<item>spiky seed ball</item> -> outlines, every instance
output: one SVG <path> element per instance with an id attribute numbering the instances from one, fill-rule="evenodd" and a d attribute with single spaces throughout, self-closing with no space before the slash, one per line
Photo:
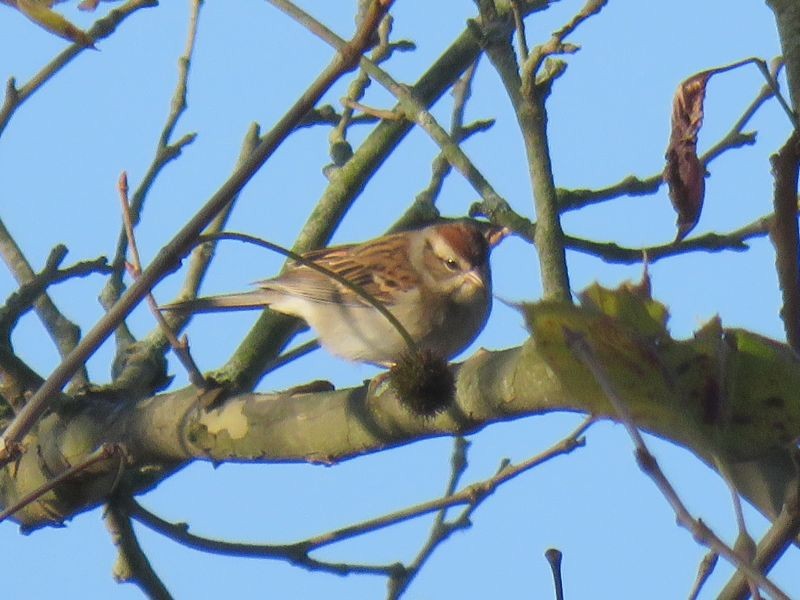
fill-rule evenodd
<path id="1" fill-rule="evenodd" d="M 400 400 L 402 404 L 418 416 L 431 419 L 444 410 L 455 399 L 455 380 L 446 360 L 430 351 L 426 350 L 419 352 L 406 352 L 390 370 L 390 385 Z"/>

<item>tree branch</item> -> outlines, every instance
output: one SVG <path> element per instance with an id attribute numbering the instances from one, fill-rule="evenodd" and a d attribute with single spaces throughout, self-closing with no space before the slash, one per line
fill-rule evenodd
<path id="1" fill-rule="evenodd" d="M 798 199 L 798 174 L 800 170 L 800 134 L 794 132 L 780 150 L 771 159 L 775 182 L 773 202 L 775 211 L 770 236 L 776 251 L 776 268 L 783 300 L 783 305 L 780 312 L 789 345 L 800 353 L 800 236 L 798 229 L 797 203 Z"/>
<path id="2" fill-rule="evenodd" d="M 41 296 L 35 299 L 34 307 L 38 317 L 56 346 L 62 359 L 73 349 L 80 339 L 80 328 L 65 317 L 58 309 L 45 291 L 48 283 L 41 287 Z M 21 287 L 34 281 L 37 277 L 28 261 L 0 218 L 0 254 L 14 277 Z M 79 369 L 73 378 L 73 383 L 77 388 L 88 383 L 88 375 L 85 366 Z"/>
<path id="3" fill-rule="evenodd" d="M 137 540 L 127 508 L 125 504 L 113 499 L 106 507 L 105 520 L 107 528 L 118 551 L 118 557 L 113 569 L 114 579 L 119 583 L 132 583 L 136 585 L 152 600 L 172 600 L 171 595 L 152 567 Z"/>
<path id="4" fill-rule="evenodd" d="M 506 459 L 493 477 L 467 486 L 456 492 L 455 488 L 462 470 L 455 470 L 445 496 L 379 517 L 290 544 L 250 544 L 215 540 L 191 534 L 185 523 L 170 523 L 153 514 L 131 499 L 127 500 L 125 506 L 131 516 L 145 525 L 180 543 L 199 550 L 231 556 L 242 556 L 283 560 L 310 570 L 328 572 L 342 575 L 356 573 L 386 576 L 390 578 L 390 598 L 398 598 L 416 574 L 419 568 L 437 546 L 455 530 L 467 526 L 469 517 L 480 504 L 504 483 L 551 459 L 571 452 L 584 444 L 583 434 L 594 420 L 588 418 L 572 433 L 545 451 L 516 465 L 511 465 Z M 399 564 L 385 565 L 361 565 L 320 561 L 309 556 L 311 552 L 351 538 L 373 532 L 435 511 L 440 511 L 431 537 L 412 566 L 406 568 Z M 466 504 L 466 509 L 456 521 L 448 524 L 443 521 L 444 512 L 447 508 Z"/>
<path id="5" fill-rule="evenodd" d="M 32 95 L 73 59 L 88 48 L 80 44 L 73 44 L 54 59 L 25 84 L 18 88 L 14 79 L 8 79 L 4 101 L 0 109 L 0 137 L 17 109 Z M 96 41 L 110 36 L 125 19 L 140 9 L 158 6 L 158 0 L 129 0 L 126 4 L 109 12 L 107 16 L 98 20 L 87 32 L 90 38 Z"/>
<path id="6" fill-rule="evenodd" d="M 52 457 L 47 471 L 29 452 L 22 456 L 17 469 L 0 470 L 0 504 L 7 506 L 51 476 L 64 456 L 77 463 L 86 452 L 109 440 L 123 444 L 133 467 L 126 472 L 126 485 L 133 492 L 148 488 L 189 460 L 332 463 L 433 436 L 456 435 L 476 431 L 492 423 L 552 411 L 585 411 L 600 418 L 617 418 L 613 409 L 584 368 L 558 360 L 545 331 L 543 351 L 533 340 L 521 347 L 500 352 L 481 352 L 456 368 L 456 397 L 452 405 L 435 418 L 422 419 L 412 414 L 390 389 L 369 390 L 369 386 L 321 393 L 244 394 L 221 398 L 220 406 L 208 411 L 198 404 L 198 394 L 193 388 L 122 404 L 97 394 L 80 397 L 80 409 L 51 414 L 30 434 L 29 444 L 38 444 L 45 456 Z M 558 310 L 547 304 L 542 309 L 545 319 L 595 333 L 599 340 L 616 339 L 608 357 L 621 378 L 634 389 L 629 400 L 636 407 L 637 426 L 688 448 L 714 469 L 717 456 L 727 456 L 732 481 L 738 490 L 770 518 L 776 517 L 796 473 L 783 445 L 800 436 L 800 365 L 792 349 L 743 330 L 717 330 L 709 326 L 691 340 L 663 342 L 655 348 L 642 347 L 636 336 L 628 339 L 622 324 L 614 325 L 588 308 L 565 306 Z M 15 518 L 31 527 L 50 523 L 55 515 L 65 518 L 104 500 L 113 474 L 98 474 L 94 492 L 76 498 L 64 493 L 26 508 Z M 724 386 L 739 391 L 728 399 L 735 421 L 708 420 L 709 408 L 702 400 L 707 397 L 705 371 L 721 341 L 731 346 Z M 750 396 L 752 390 L 769 389 L 763 395 Z"/>

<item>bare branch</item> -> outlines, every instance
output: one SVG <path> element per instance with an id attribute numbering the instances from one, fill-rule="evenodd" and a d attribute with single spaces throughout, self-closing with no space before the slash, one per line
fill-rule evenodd
<path id="1" fill-rule="evenodd" d="M 188 33 L 184 51 L 178 60 L 178 78 L 170 105 L 169 113 L 158 140 L 154 157 L 128 204 L 133 226 L 139 223 L 147 195 L 157 177 L 165 166 L 180 155 L 184 147 L 193 142 L 196 136 L 194 133 L 185 135 L 175 142 L 170 141 L 179 120 L 186 108 L 186 100 L 190 67 L 195 45 L 197 28 L 202 0 L 193 0 L 190 4 Z M 107 310 L 118 300 L 124 289 L 123 280 L 128 241 L 124 226 L 119 233 L 115 255 L 112 263 L 115 273 L 109 279 L 100 296 L 101 302 Z M 117 362 L 121 361 L 124 353 L 135 340 L 124 322 L 115 331 L 117 346 Z"/>
<path id="2" fill-rule="evenodd" d="M 393 225 L 392 231 L 404 229 L 423 222 L 428 222 L 439 216 L 439 212 L 434 205 L 440 193 L 446 178 L 452 170 L 452 166 L 448 161 L 444 153 L 440 153 L 433 161 L 431 169 L 431 176 L 428 186 L 417 195 L 413 203 L 400 219 Z M 453 86 L 453 107 L 451 113 L 450 135 L 456 143 L 461 143 L 475 133 L 486 130 L 494 124 L 493 120 L 481 121 L 465 126 L 464 121 L 464 115 L 467 101 L 471 94 L 471 87 L 477 65 L 477 59 Z"/>
<path id="3" fill-rule="evenodd" d="M 697 577 L 688 598 L 691 600 L 697 600 L 701 591 L 703 586 L 713 572 L 718 560 L 719 555 L 713 551 L 709 551 L 704 557 L 699 565 Z"/>
<path id="4" fill-rule="evenodd" d="M 67 249 L 62 245 L 58 245 L 52 250 L 42 271 L 34 275 L 21 285 L 19 289 L 8 297 L 4 306 L 0 308 L 0 343 L 7 343 L 11 330 L 22 315 L 36 305 L 42 295 L 48 287 L 78 277 L 83 277 L 98 273 L 109 273 L 110 269 L 104 256 L 90 261 L 82 261 L 63 269 L 58 268 L 67 253 Z"/>
<path id="5" fill-rule="evenodd" d="M 73 59 L 87 48 L 79 44 L 73 44 L 59 55 L 21 87 L 17 87 L 14 78 L 9 79 L 6 86 L 6 92 L 3 104 L 0 108 L 0 137 L 16 109 Z M 125 19 L 140 9 L 158 6 L 158 0 L 130 0 L 122 6 L 109 12 L 107 16 L 100 19 L 87 31 L 89 37 L 96 41 L 110 36 Z"/>
<path id="6" fill-rule="evenodd" d="M 526 35 L 524 20 L 520 4 L 520 0 L 511 0 L 511 5 L 513 14 L 519 49 L 519 57 L 521 62 L 525 62 L 528 58 L 529 52 L 529 48 Z"/>
<path id="7" fill-rule="evenodd" d="M 558 456 L 570 453 L 574 450 L 585 445 L 585 440 L 582 436 L 594 420 L 588 417 L 575 431 L 545 451 L 516 465 L 504 460 L 496 475 L 486 480 L 466 486 L 456 493 L 383 516 L 306 540 L 305 544 L 311 549 L 315 549 L 392 525 L 446 508 L 462 505 L 475 506 L 492 494 L 502 484 L 541 464 Z"/>
<path id="8" fill-rule="evenodd" d="M 566 259 L 564 234 L 561 226 L 558 202 L 552 169 L 547 130 L 547 118 L 546 100 L 550 91 L 550 84 L 563 68 L 558 67 L 551 70 L 537 83 L 537 72 L 546 55 L 567 50 L 560 41 L 583 20 L 601 9 L 605 2 L 591 0 L 572 21 L 553 37 L 552 44 L 538 47 L 528 56 L 520 68 L 514 54 L 510 34 L 503 18 L 499 16 L 492 2 L 480 2 L 481 26 L 473 22 L 476 28 L 480 27 L 486 39 L 487 53 L 502 81 L 515 113 L 524 142 L 537 225 L 533 233 L 533 240 L 538 253 L 541 279 L 545 298 L 571 303 L 571 293 Z"/>
<path id="9" fill-rule="evenodd" d="M 118 557 L 113 569 L 113 575 L 115 580 L 120 583 L 132 583 L 136 585 L 152 600 L 172 600 L 171 594 L 155 572 L 137 540 L 126 506 L 113 499 L 106 507 L 105 518 L 106 526 L 118 551 Z"/>
<path id="10" fill-rule="evenodd" d="M 389 576 L 398 567 L 395 565 L 367 565 L 319 561 L 308 556 L 308 547 L 305 543 L 277 545 L 238 543 L 212 539 L 191 534 L 186 523 L 171 523 L 148 511 L 134 500 L 130 499 L 125 503 L 130 515 L 145 526 L 179 543 L 197 550 L 223 555 L 230 556 L 284 560 L 312 571 L 328 572 L 339 575 L 358 574 L 380 575 Z"/>
<path id="11" fill-rule="evenodd" d="M 347 130 L 354 117 L 354 110 L 360 110 L 366 115 L 379 119 L 393 120 L 403 117 L 390 111 L 378 111 L 369 109 L 363 105 L 359 101 L 363 96 L 370 82 L 369 77 L 364 70 L 360 69 L 358 74 L 348 87 L 347 94 L 341 101 L 344 107 L 341 118 L 329 135 L 330 143 L 330 154 L 335 167 L 340 167 L 352 157 L 352 149 L 347 140 Z M 392 29 L 393 19 L 391 15 L 386 14 L 376 31 L 378 42 L 371 54 L 372 60 L 379 64 L 389 59 L 392 52 L 389 38 Z"/>
<path id="12" fill-rule="evenodd" d="M 776 268 L 783 299 L 783 305 L 780 312 L 788 344 L 800 352 L 800 235 L 798 231 L 797 198 L 798 175 L 800 171 L 800 134 L 794 132 L 780 150 L 771 158 L 774 180 L 774 218 L 770 236 L 776 251 Z"/>
<path id="13" fill-rule="evenodd" d="M 771 568 L 787 550 L 793 547 L 800 532 L 800 495 L 797 484 L 800 479 L 795 472 L 794 486 L 788 494 L 782 510 L 766 534 L 758 544 L 753 561 L 753 566 L 763 572 L 768 572 Z M 746 596 L 750 589 L 748 578 L 742 572 L 737 572 L 718 596 L 719 600 L 743 600 Z M 795 461 L 795 470 L 798 465 Z"/>
<path id="14" fill-rule="evenodd" d="M 550 548 L 545 552 L 545 556 L 549 563 L 552 571 L 555 590 L 555 596 L 556 600 L 564 600 L 563 585 L 561 566 L 562 560 L 562 553 L 558 550 L 554 548 Z"/>
<path id="15" fill-rule="evenodd" d="M 209 539 L 189 533 L 187 524 L 170 523 L 151 513 L 130 498 L 125 502 L 130 515 L 143 524 L 183 544 L 199 550 L 227 555 L 280 559 L 311 570 L 343 574 L 354 573 L 389 576 L 396 594 L 390 597 L 398 597 L 433 550 L 455 530 L 465 526 L 469 515 L 502 484 L 547 461 L 570 452 L 584 445 L 583 433 L 594 422 L 591 418 L 585 420 L 574 432 L 547 450 L 517 465 L 504 461 L 496 475 L 484 481 L 469 485 L 457 492 L 453 492 L 464 466 L 455 455 L 453 474 L 445 497 L 291 544 L 243 544 Z M 428 542 L 413 565 L 407 569 L 398 564 L 379 566 L 324 562 L 310 557 L 309 553 L 321 548 L 437 511 L 439 528 L 435 528 Z M 442 510 L 459 505 L 465 505 L 469 508 L 454 523 L 445 523 Z"/>
<path id="16" fill-rule="evenodd" d="M 158 324 L 162 333 L 166 338 L 181 363 L 187 371 L 190 382 L 199 389 L 203 390 L 208 389 L 209 386 L 192 357 L 186 337 L 179 340 L 162 314 L 152 292 L 147 292 L 146 299 L 151 312 Z M 133 222 L 128 194 L 127 174 L 123 172 L 119 179 L 118 186 L 125 236 L 128 241 L 132 260 L 131 269 L 134 280 L 141 275 L 142 269 L 138 248 L 136 242 Z"/>
<path id="17" fill-rule="evenodd" d="M 692 238 L 688 238 L 679 242 L 639 248 L 626 248 L 612 242 L 597 242 L 566 236 L 566 247 L 576 251 L 596 256 L 609 263 L 632 264 L 643 262 L 646 256 L 650 263 L 672 256 L 698 251 L 706 252 L 735 251 L 740 252 L 748 249 L 747 240 L 767 236 L 773 223 L 773 215 L 760 218 L 741 228 L 726 234 L 708 233 Z"/>
<path id="18" fill-rule="evenodd" d="M 34 306 L 38 317 L 58 349 L 60 356 L 64 357 L 73 349 L 80 339 L 80 331 L 79 327 L 67 319 L 58 309 L 46 293 L 42 293 L 40 297 L 35 298 Z M 0 254 L 16 280 L 21 286 L 29 283 L 36 278 L 34 271 L 8 230 L 0 218 Z M 79 387 L 88 383 L 88 374 L 85 367 L 81 367 L 72 379 L 74 386 Z M 41 289 L 41 293 L 46 289 L 46 285 Z"/>
<path id="19" fill-rule="evenodd" d="M 592 16 L 599 13 L 607 4 L 607 0 L 588 0 L 582 9 L 566 24 L 560 29 L 553 33 L 552 37 L 546 43 L 536 47 L 531 54 L 523 64 L 522 69 L 523 86 L 527 85 L 524 79 L 528 79 L 532 83 L 543 62 L 546 58 L 555 54 L 574 53 L 579 47 L 564 43 L 564 39 L 572 33 L 584 22 Z"/>
<path id="20" fill-rule="evenodd" d="M 395 575 L 389 580 L 388 598 L 397 599 L 403 594 L 422 567 L 438 546 L 445 541 L 456 528 L 467 526 L 468 521 L 459 518 L 450 523 L 446 523 L 447 508 L 441 508 L 436 515 L 428 539 L 411 564 L 404 568 L 402 572 Z M 454 445 L 451 460 L 451 474 L 446 489 L 444 497 L 451 497 L 455 492 L 467 466 L 466 453 L 470 443 L 463 437 L 459 436 L 454 439 Z M 466 510 L 471 512 L 475 507 L 470 506 Z"/>
<path id="21" fill-rule="evenodd" d="M 413 90 L 400 84 L 382 69 L 365 57 L 361 58 L 361 66 L 372 78 L 398 99 L 400 108 L 409 120 L 414 122 L 429 134 L 455 169 L 459 171 L 483 199 L 485 206 L 485 213 L 494 222 L 516 230 L 514 216 L 507 203 L 493 188 L 458 145 L 429 112 L 424 103 Z M 267 0 L 272 4 L 286 13 L 334 48 L 341 48 L 344 41 L 333 32 L 287 0 Z"/>

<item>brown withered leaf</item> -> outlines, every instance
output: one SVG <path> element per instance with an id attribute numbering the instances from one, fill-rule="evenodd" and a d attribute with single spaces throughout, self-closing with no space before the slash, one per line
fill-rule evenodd
<path id="1" fill-rule="evenodd" d="M 31 20 L 46 30 L 58 36 L 88 48 L 93 48 L 93 40 L 85 32 L 51 9 L 53 5 L 61 0 L 6 0 L 1 1 L 16 8 Z"/>
<path id="2" fill-rule="evenodd" d="M 676 241 L 683 239 L 695 226 L 699 219 L 703 203 L 705 188 L 705 169 L 697 154 L 697 137 L 703 121 L 703 105 L 708 79 L 719 70 L 715 69 L 698 73 L 682 82 L 676 91 L 673 103 L 670 140 L 666 153 L 667 162 L 663 176 L 669 188 L 669 196 L 678 215 Z"/>

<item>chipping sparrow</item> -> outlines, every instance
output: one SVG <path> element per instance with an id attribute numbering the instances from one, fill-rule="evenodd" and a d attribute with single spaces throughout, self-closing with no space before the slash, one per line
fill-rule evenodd
<path id="1" fill-rule="evenodd" d="M 415 230 L 386 235 L 361 243 L 325 248 L 305 253 L 303 257 L 347 279 L 384 304 L 403 326 L 421 350 L 428 350 L 445 359 L 452 357 L 472 342 L 485 325 L 492 303 L 490 266 L 488 260 L 490 251 L 510 230 L 464 220 L 439 223 Z M 302 318 L 317 333 L 321 345 L 331 353 L 353 361 L 392 366 L 407 349 L 406 343 L 393 325 L 360 295 L 324 274 L 298 263 L 291 263 L 278 277 L 255 283 L 259 288 L 250 292 L 202 298 L 161 306 L 166 310 L 201 312 L 269 307 L 278 312 Z"/>

